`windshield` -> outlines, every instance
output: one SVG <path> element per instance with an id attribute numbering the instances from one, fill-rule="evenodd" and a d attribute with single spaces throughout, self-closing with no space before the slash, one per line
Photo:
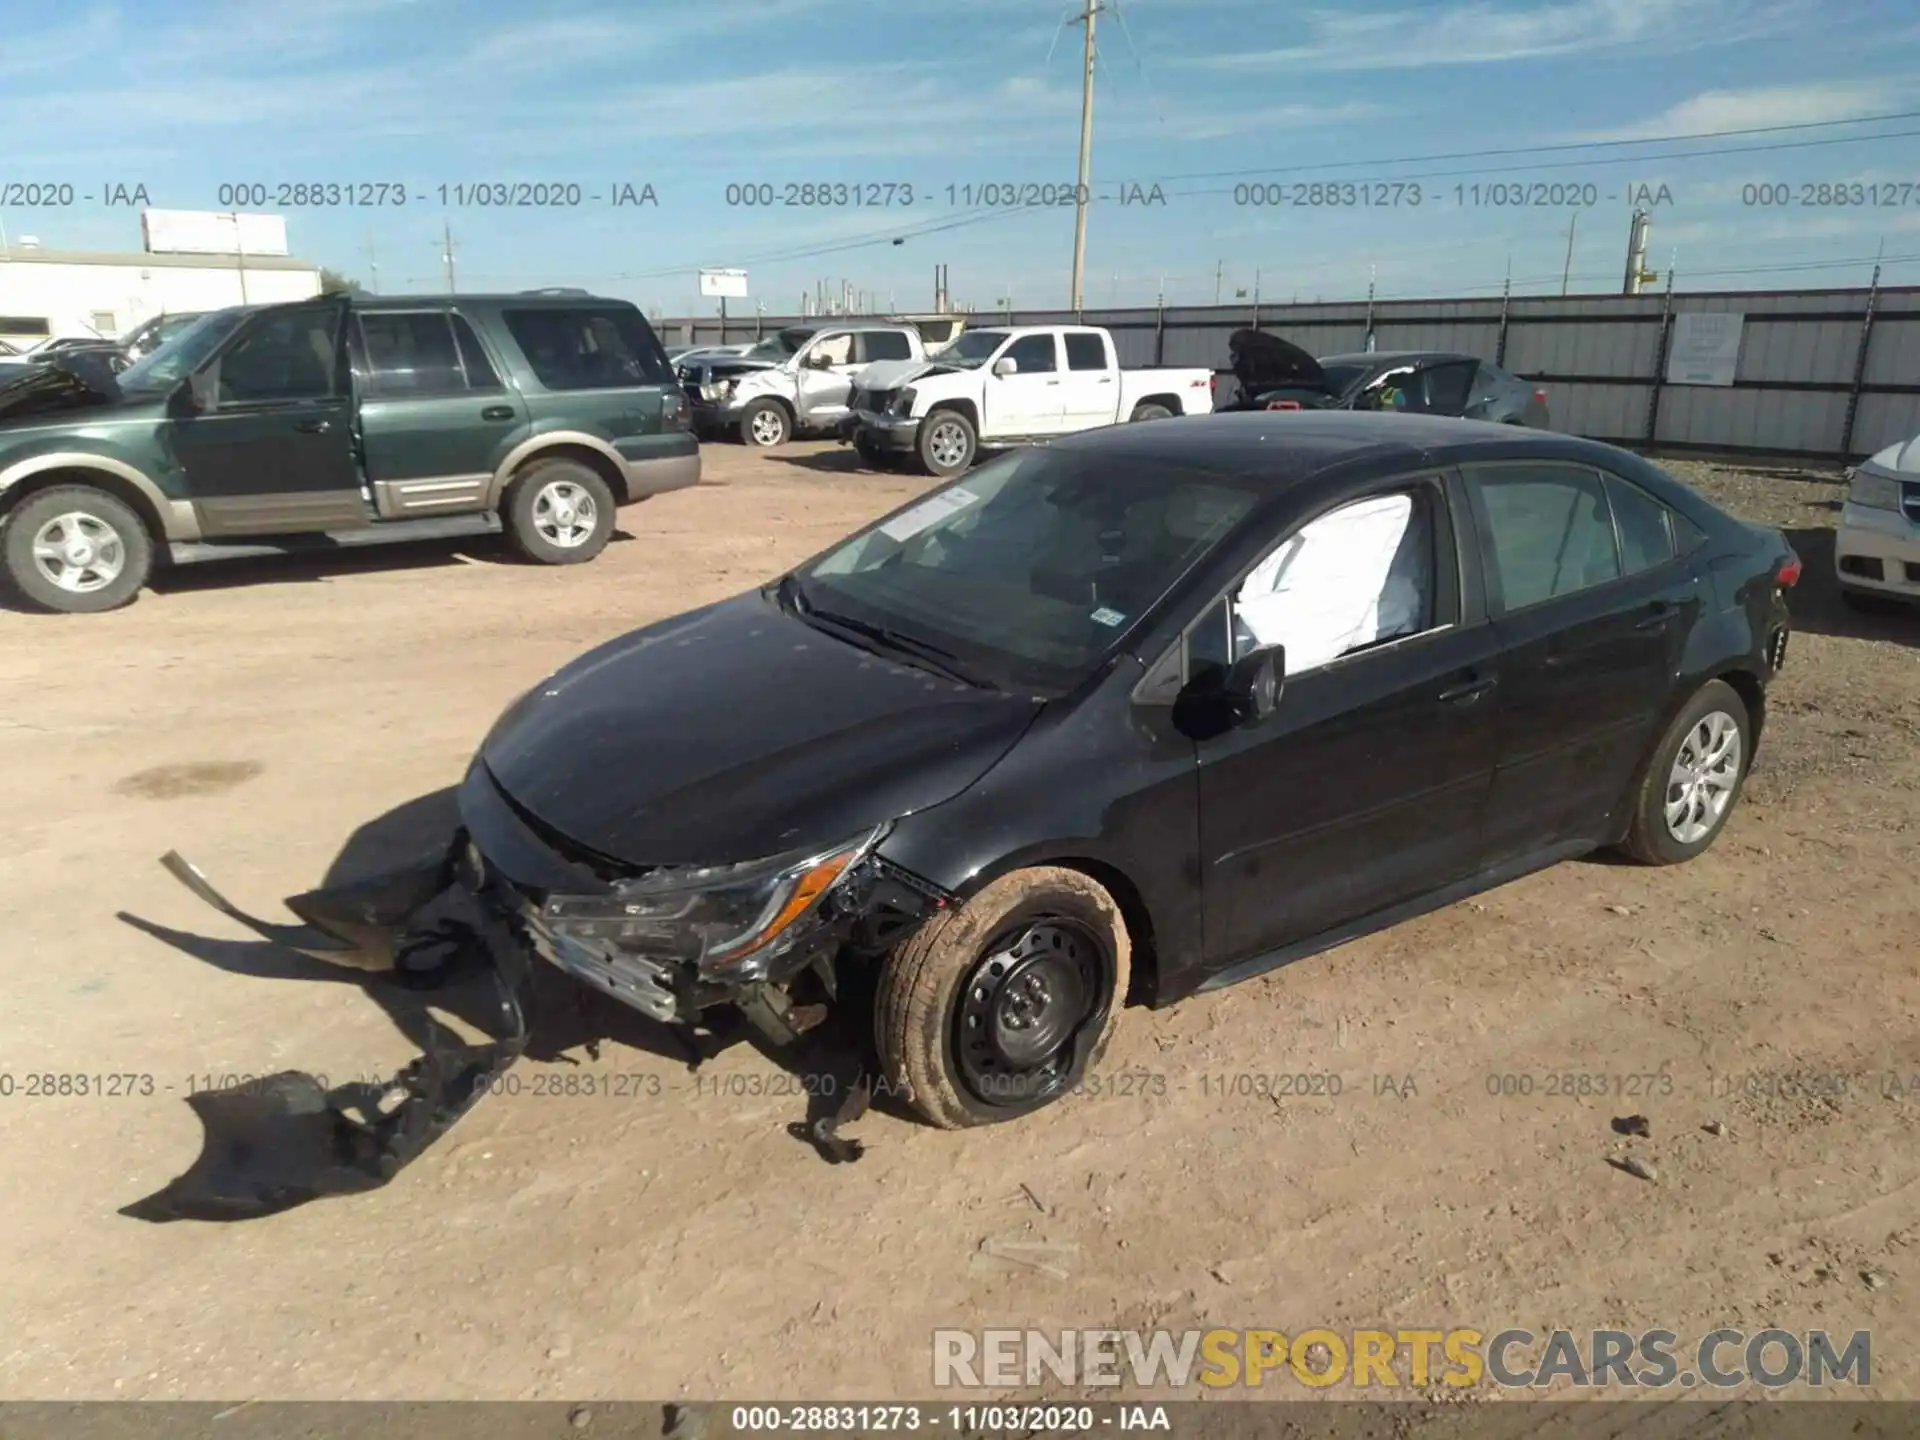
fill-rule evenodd
<path id="1" fill-rule="evenodd" d="M 118 376 L 118 382 L 122 391 L 157 391 L 170 389 L 200 365 L 249 314 L 243 308 L 215 312 L 196 318 Z"/>
<path id="2" fill-rule="evenodd" d="M 1003 330 L 976 330 L 966 332 L 951 346 L 940 353 L 941 364 L 963 368 L 979 368 L 1007 339 L 1010 332 Z"/>
<path id="3" fill-rule="evenodd" d="M 780 331 L 756 344 L 747 353 L 748 358 L 782 360 L 795 355 L 816 331 L 809 329 L 793 328 Z"/>
<path id="4" fill-rule="evenodd" d="M 1124 457 L 1032 449 L 997 459 L 840 545 L 797 575 L 803 602 L 820 616 L 839 614 L 952 655 L 964 670 L 1003 687 L 1064 691 L 1086 676 L 1157 602 L 1253 508 L 1257 493 L 1222 477 Z"/>

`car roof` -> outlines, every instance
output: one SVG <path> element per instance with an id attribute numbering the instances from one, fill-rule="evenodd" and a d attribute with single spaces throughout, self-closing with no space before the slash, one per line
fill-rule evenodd
<path id="1" fill-rule="evenodd" d="M 1346 411 L 1253 411 L 1182 417 L 1089 430 L 1051 442 L 1051 450 L 1166 463 L 1171 468 L 1259 482 L 1278 490 L 1340 465 L 1374 462 L 1381 471 L 1503 458 L 1560 458 L 1619 468 L 1618 451 L 1606 444 L 1548 431 L 1438 416 Z"/>
<path id="2" fill-rule="evenodd" d="M 1479 358 L 1458 352 L 1431 350 L 1400 350 L 1394 351 L 1355 352 L 1317 357 L 1321 364 L 1395 364 L 1423 360 L 1475 360 Z"/>

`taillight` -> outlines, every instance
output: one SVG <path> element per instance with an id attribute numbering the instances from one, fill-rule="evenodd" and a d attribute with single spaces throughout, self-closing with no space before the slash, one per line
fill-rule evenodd
<path id="1" fill-rule="evenodd" d="M 1533 393 L 1533 398 L 1538 401 L 1544 404 L 1547 400 L 1547 392 L 1543 389 L 1535 389 Z"/>
<path id="2" fill-rule="evenodd" d="M 1803 567 L 1801 559 L 1794 553 L 1790 551 L 1788 557 L 1782 564 L 1776 575 L 1776 583 L 1783 588 L 1795 586 L 1801 577 Z"/>
<path id="3" fill-rule="evenodd" d="M 690 403 L 684 392 L 675 390 L 663 399 L 662 416 L 663 429 L 687 429 L 690 421 Z"/>

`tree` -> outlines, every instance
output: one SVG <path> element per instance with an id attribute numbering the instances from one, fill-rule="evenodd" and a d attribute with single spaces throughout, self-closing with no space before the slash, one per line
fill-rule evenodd
<path id="1" fill-rule="evenodd" d="M 356 297 L 371 295 L 369 291 L 356 280 L 326 267 L 320 269 L 321 290 L 323 294 L 345 294 Z"/>

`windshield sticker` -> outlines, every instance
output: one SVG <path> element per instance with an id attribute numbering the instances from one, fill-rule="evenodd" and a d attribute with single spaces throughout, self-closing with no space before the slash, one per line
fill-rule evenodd
<path id="1" fill-rule="evenodd" d="M 964 487 L 955 487 L 906 510 L 880 528 L 880 533 L 898 542 L 904 542 L 950 516 L 978 502 L 981 497 Z"/>
<path id="2" fill-rule="evenodd" d="M 1120 625 L 1126 618 L 1125 614 L 1107 607 L 1103 607 L 1093 611 L 1090 617 L 1094 622 L 1106 627 L 1112 627 Z"/>

